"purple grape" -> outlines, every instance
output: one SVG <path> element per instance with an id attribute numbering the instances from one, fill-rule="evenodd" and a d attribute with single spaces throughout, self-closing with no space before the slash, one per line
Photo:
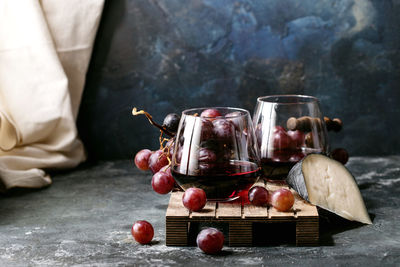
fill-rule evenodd
<path id="1" fill-rule="evenodd" d="M 211 150 L 207 148 L 200 148 L 199 151 L 199 156 L 198 160 L 201 162 L 209 163 L 214 162 L 216 161 L 217 157 L 215 153 Z"/>
<path id="2" fill-rule="evenodd" d="M 251 203 L 256 206 L 264 206 L 268 205 L 269 199 L 269 193 L 267 189 L 263 187 L 259 186 L 254 186 L 256 187 L 251 188 L 248 193 L 248 198 Z"/>
<path id="3" fill-rule="evenodd" d="M 178 129 L 180 118 L 180 117 L 178 114 L 174 113 L 169 113 L 164 119 L 163 124 L 162 126 L 166 128 L 166 129 L 172 133 L 176 133 Z"/>
<path id="4" fill-rule="evenodd" d="M 221 251 L 223 247 L 224 241 L 224 235 L 218 230 L 214 228 L 206 228 L 201 231 L 198 235 L 196 239 L 197 246 L 205 253 L 208 254 L 215 254 Z"/>
<path id="5" fill-rule="evenodd" d="M 207 118 L 213 118 L 221 116 L 221 113 L 216 109 L 208 109 L 204 110 L 201 114 L 200 117 Z"/>
<path id="6" fill-rule="evenodd" d="M 212 139 L 214 134 L 213 131 L 213 124 L 210 120 L 206 119 L 201 119 L 201 140 L 205 140 Z"/>
<path id="7" fill-rule="evenodd" d="M 214 131 L 215 136 L 219 139 L 223 139 L 224 140 L 228 139 L 232 137 L 234 133 L 234 128 L 233 124 L 229 121 L 225 119 L 217 119 L 213 121 Z"/>

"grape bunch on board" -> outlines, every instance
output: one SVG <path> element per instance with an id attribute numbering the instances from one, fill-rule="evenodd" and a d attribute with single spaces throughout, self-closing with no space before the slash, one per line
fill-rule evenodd
<path id="1" fill-rule="evenodd" d="M 176 184 L 171 172 L 170 166 L 174 147 L 174 138 L 179 126 L 180 116 L 175 113 L 168 114 L 165 118 L 162 125 L 156 123 L 150 114 L 142 110 L 138 112 L 135 107 L 132 112 L 133 116 L 142 114 L 146 116 L 151 124 L 158 128 L 161 132 L 159 140 L 160 144 L 160 148 L 156 151 L 152 151 L 148 149 L 142 149 L 136 155 L 134 161 L 137 168 L 143 171 L 150 170 L 153 175 L 151 183 L 154 191 L 160 194 L 167 194 L 173 190 Z M 208 228 L 201 231 L 197 238 L 198 247 L 205 253 L 210 254 L 216 254 L 222 249 L 224 240 L 223 233 L 214 228 Z M 189 188 L 183 195 L 182 200 L 184 207 L 191 211 L 198 211 L 204 208 L 207 201 L 206 194 L 203 189 L 197 188 Z M 131 230 L 132 235 L 137 242 L 141 244 L 149 244 L 153 238 L 154 232 L 152 225 L 146 221 L 142 220 L 134 223 Z M 164 137 L 166 134 L 168 138 Z"/>

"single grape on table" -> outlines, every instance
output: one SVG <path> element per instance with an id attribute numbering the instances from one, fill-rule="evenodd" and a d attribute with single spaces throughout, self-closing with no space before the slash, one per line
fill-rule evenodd
<path id="1" fill-rule="evenodd" d="M 279 211 L 284 211 L 282 212 L 288 211 L 291 209 L 295 201 L 294 197 L 291 191 L 287 189 L 283 188 L 282 188 L 273 192 L 270 198 L 271 203 L 270 203 L 273 207 Z"/>
<path id="2" fill-rule="evenodd" d="M 269 193 L 267 189 L 263 187 L 259 186 L 254 186 L 256 187 L 251 188 L 248 193 L 248 198 L 251 203 L 256 206 L 265 206 L 269 204 Z"/>
<path id="3" fill-rule="evenodd" d="M 148 222 L 144 220 L 139 220 L 134 223 L 131 229 L 131 231 L 132 235 L 137 242 L 141 244 L 146 244 L 150 243 L 153 238 L 154 234 L 154 230 L 151 224 Z"/>
<path id="4" fill-rule="evenodd" d="M 205 253 L 208 254 L 215 254 L 221 251 L 223 247 L 224 241 L 224 236 L 222 232 L 215 228 L 206 228 L 201 231 L 198 235 L 196 239 L 197 246 Z"/>

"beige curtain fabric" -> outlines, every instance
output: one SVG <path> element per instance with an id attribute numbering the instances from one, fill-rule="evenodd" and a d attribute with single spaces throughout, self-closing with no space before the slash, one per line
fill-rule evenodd
<path id="1" fill-rule="evenodd" d="M 51 178 L 41 169 L 68 168 L 73 167 L 85 160 L 84 148 L 78 137 L 75 123 L 84 85 L 85 77 L 96 33 L 103 8 L 104 0 L 0 0 L 0 186 L 5 190 L 15 187 L 39 188 L 51 184 Z"/>

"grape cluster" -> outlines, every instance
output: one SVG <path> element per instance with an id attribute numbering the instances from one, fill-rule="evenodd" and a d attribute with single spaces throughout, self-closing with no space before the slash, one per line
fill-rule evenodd
<path id="1" fill-rule="evenodd" d="M 260 206 L 268 206 L 268 205 L 273 207 L 279 211 L 289 211 L 292 207 L 295 201 L 294 197 L 291 191 L 285 188 L 281 188 L 271 193 L 266 188 L 259 186 L 255 186 L 249 190 L 248 195 L 249 200 L 253 205 Z"/>
<path id="2" fill-rule="evenodd" d="M 302 149 L 302 147 L 307 147 L 311 148 L 314 147 L 314 142 L 315 138 L 312 132 L 307 133 L 307 134 L 302 131 L 298 130 L 285 130 L 285 128 L 281 126 L 275 126 L 272 133 L 272 144 L 271 146 L 273 149 L 268 156 L 272 161 L 277 162 L 297 162 L 304 158 L 306 154 Z M 342 163 L 342 164 L 346 164 L 348 160 L 349 156 L 348 152 L 342 148 L 337 148 L 330 153 L 330 157 Z M 259 146 L 261 146 L 263 134 L 261 124 L 257 124 L 255 131 L 257 140 Z"/>
<path id="3" fill-rule="evenodd" d="M 136 155 L 134 161 L 138 169 L 145 171 L 150 170 L 153 175 L 151 184 L 154 191 L 160 194 L 167 194 L 174 188 L 175 182 L 171 172 L 170 163 L 174 150 L 175 138 L 170 138 L 163 147 L 163 141 L 160 141 L 161 148 L 155 152 L 148 149 L 142 149 Z M 219 252 L 223 248 L 224 238 L 223 233 L 214 228 L 208 228 L 201 231 L 197 238 L 198 247 L 204 252 L 208 254 L 214 254 Z M 182 199 L 183 204 L 189 211 L 199 211 L 205 207 L 207 200 L 206 193 L 201 188 L 189 188 L 184 193 Z M 154 230 L 151 224 L 143 219 L 134 223 L 131 229 L 131 234 L 138 243 L 143 244 L 149 244 L 154 236 Z M 167 130 L 168 133 L 176 133 L 179 123 L 180 117 L 173 113 L 166 116 L 162 126 L 158 127 Z M 215 161 L 217 156 L 213 151 L 203 147 L 199 152 L 200 160 L 204 165 Z M 204 130 L 203 137 L 205 141 L 214 134 L 212 120 L 203 119 Z M 218 111 L 210 109 L 203 112 L 202 117 L 220 116 Z M 227 134 L 225 131 L 229 131 L 229 127 L 224 126 L 224 121 L 219 129 L 221 137 Z M 179 152 L 176 156 L 179 157 Z"/>
<path id="4" fill-rule="evenodd" d="M 149 170 L 151 171 L 153 175 L 151 184 L 154 191 L 160 194 L 166 194 L 170 192 L 174 187 L 175 181 L 173 177 L 169 166 L 171 161 L 172 156 L 174 147 L 174 138 L 172 137 L 163 145 L 165 139 L 160 141 L 161 148 L 156 151 L 151 151 L 147 149 L 140 150 L 136 155 L 134 160 L 135 164 L 139 169 L 144 171 Z M 179 124 L 180 116 L 174 113 L 171 113 L 166 116 L 162 125 L 161 128 L 167 130 L 168 133 L 176 133 Z"/>

